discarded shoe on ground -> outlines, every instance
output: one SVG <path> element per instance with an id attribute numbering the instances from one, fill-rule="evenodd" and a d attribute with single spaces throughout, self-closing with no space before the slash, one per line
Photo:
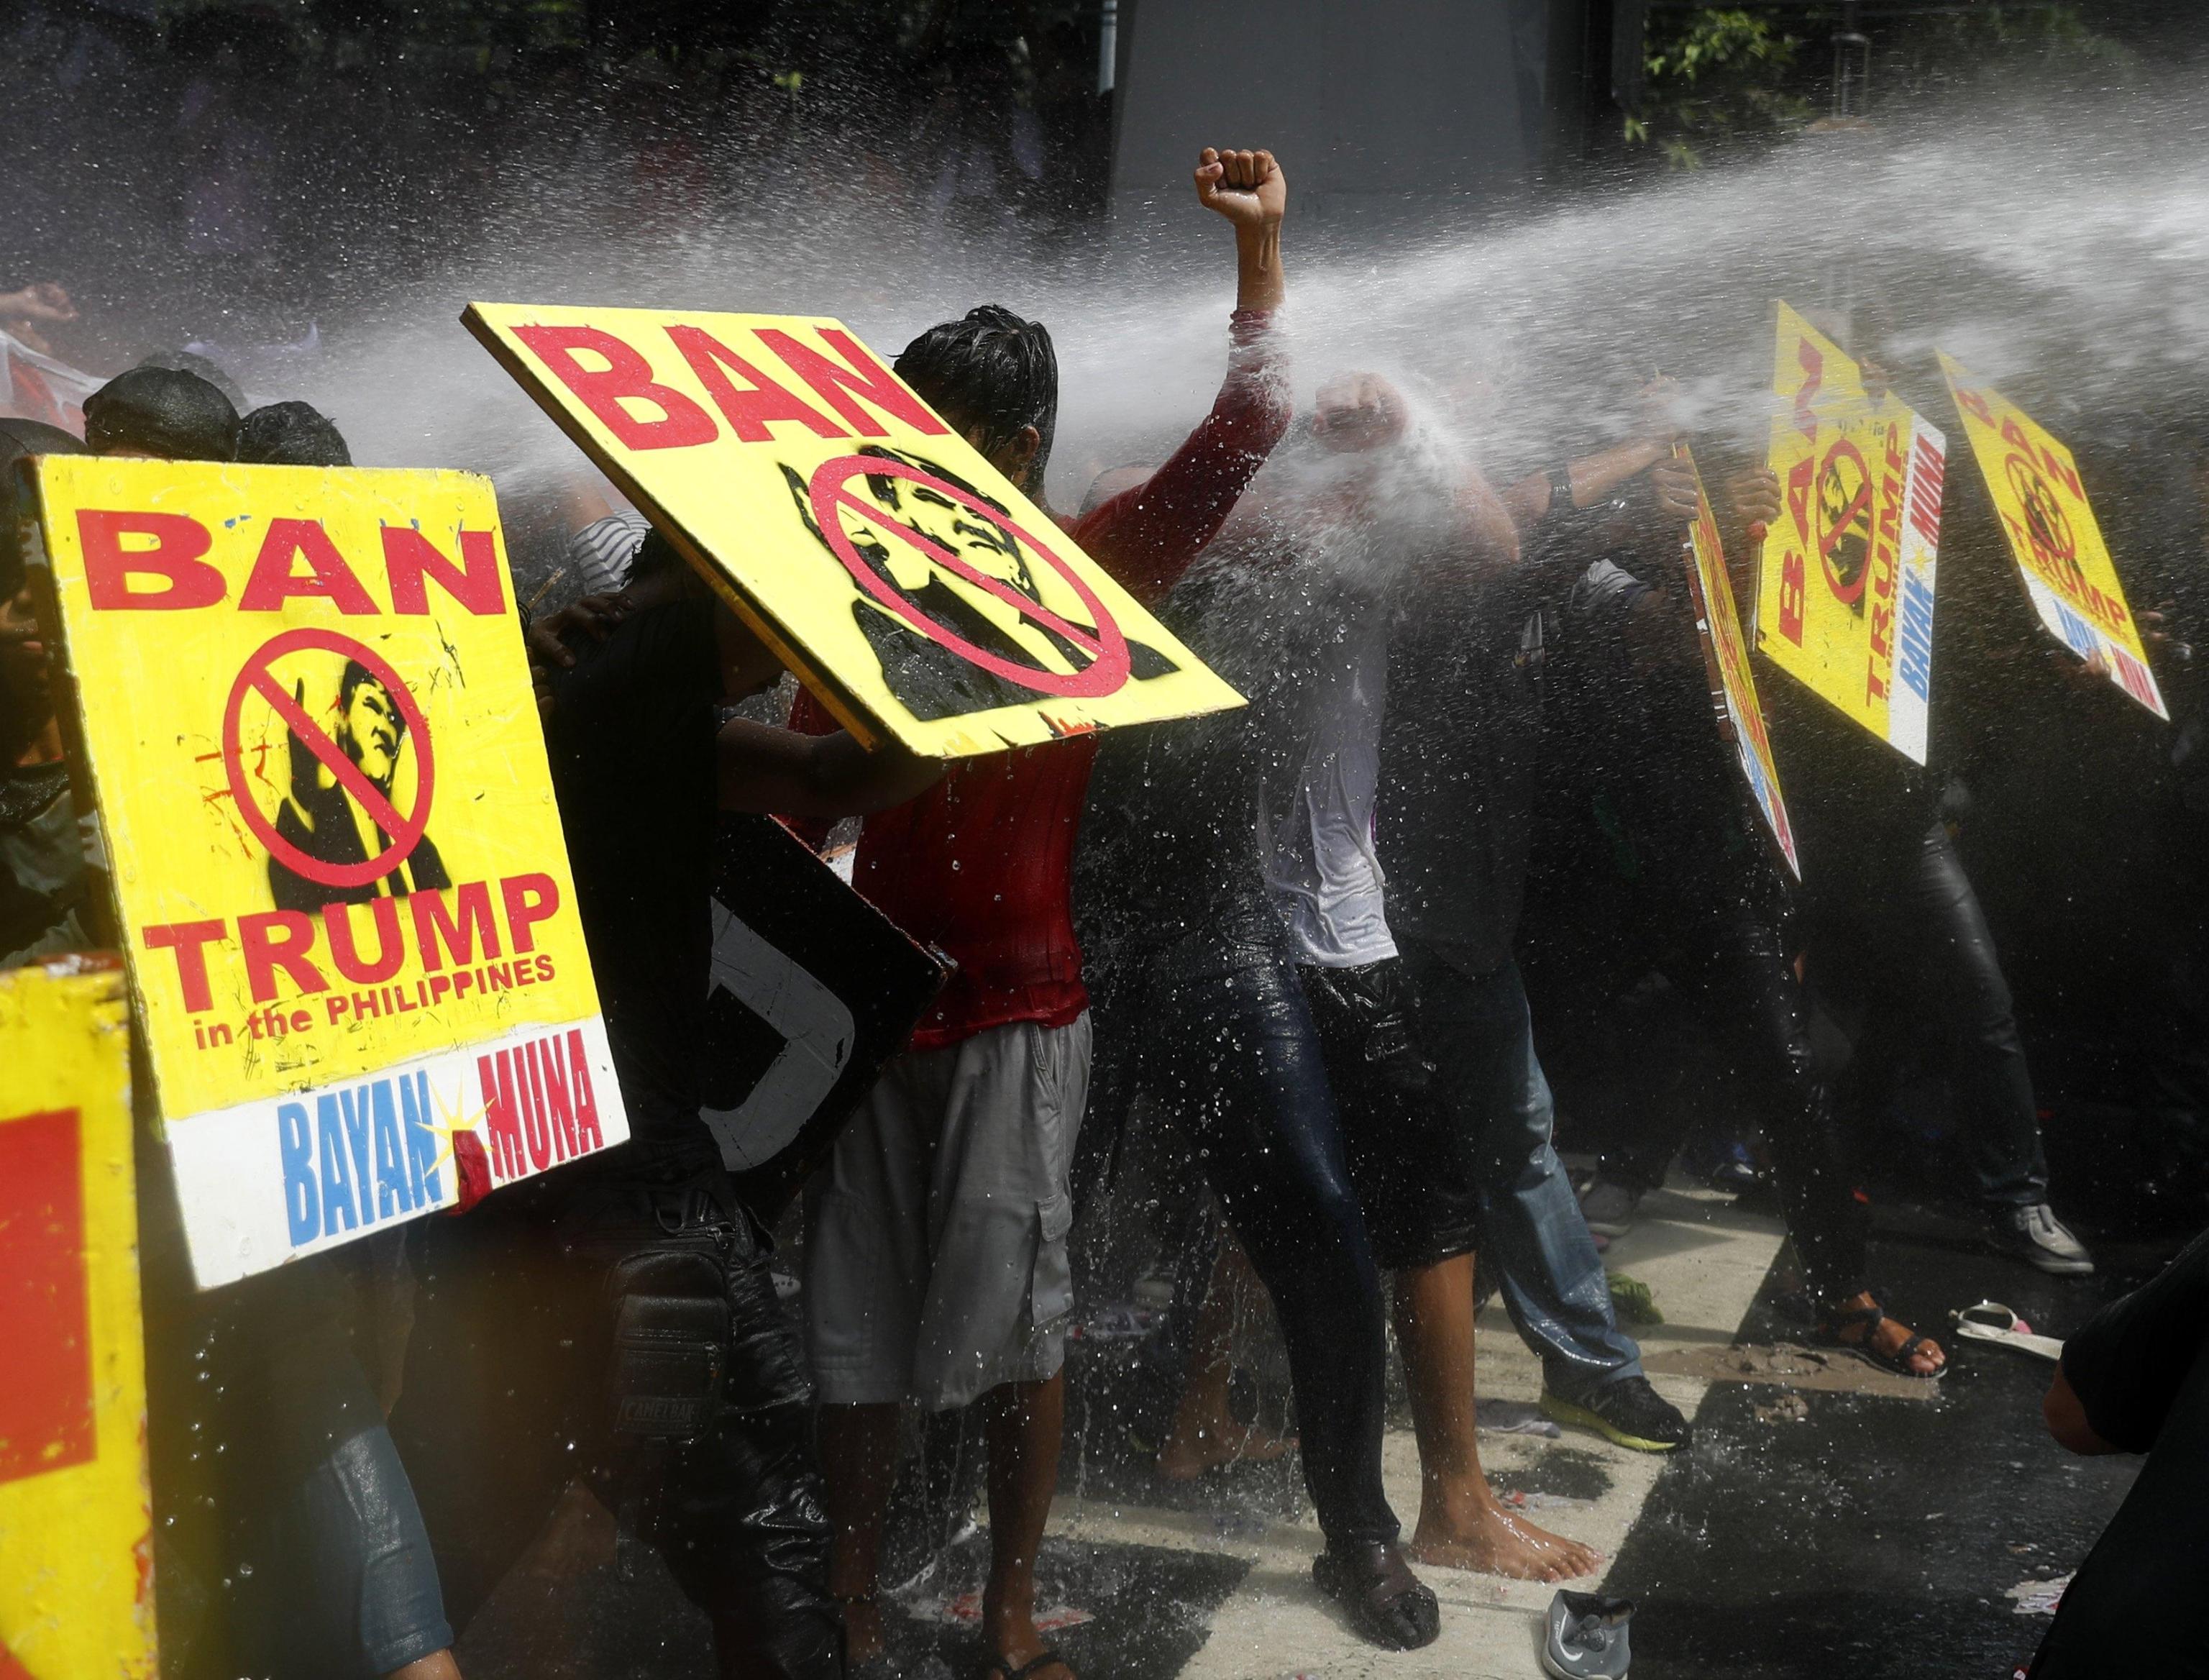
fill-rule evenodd
<path id="1" fill-rule="evenodd" d="M 2033 1332 L 2029 1323 L 2004 1304 L 1983 1300 L 1976 1305 L 1951 1312 L 1959 1338 L 2007 1346 L 2052 1362 L 2061 1360 L 2063 1345 L 2061 1340 Z"/>
<path id="2" fill-rule="evenodd" d="M 1625 1680 L 1629 1666 L 1628 1624 L 1634 1608 L 1633 1600 L 1560 1589 L 1547 1611 L 1542 1662 L 1546 1672 L 1560 1680 Z"/>

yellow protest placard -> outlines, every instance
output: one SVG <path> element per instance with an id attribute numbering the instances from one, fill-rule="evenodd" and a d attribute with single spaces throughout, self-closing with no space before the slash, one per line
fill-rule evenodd
<path id="1" fill-rule="evenodd" d="M 344 471 L 51 456 L 35 464 L 44 554 L 76 708 L 75 750 L 87 773 L 198 1281 L 208 1287 L 454 1203 L 460 1150 L 500 1184 L 626 1137 L 557 817 L 492 495 L 486 480 L 455 473 Z"/>
<path id="2" fill-rule="evenodd" d="M 129 1032 L 123 975 L 108 958 L 105 966 L 75 960 L 0 972 L 0 1675 L 38 1680 L 153 1680 L 156 1671 L 151 1520 L 145 1447 L 146 1399 L 129 1079 Z"/>
<path id="3" fill-rule="evenodd" d="M 467 326 L 854 734 L 870 742 L 887 734 L 923 756 L 954 757 L 1239 705 L 1241 699 L 834 319 L 477 303 L 463 316 Z"/>
<path id="4" fill-rule="evenodd" d="M 1890 392 L 1874 401 L 1857 364 L 1783 302 L 1779 306 L 1768 463 L 1779 479 L 1783 509 L 1763 540 L 1755 620 L 1757 647 L 1779 666 L 1865 729 L 1922 765 L 1928 753 L 1933 623 L 1945 447 L 1943 435 Z"/>
<path id="5" fill-rule="evenodd" d="M 2026 591 L 2043 625 L 2071 650 L 2085 659 L 2099 658 L 2111 682 L 2137 702 L 2166 721 L 2169 714 L 2069 449 L 1944 352 L 1940 353 L 1942 368 Z"/>
<path id="6" fill-rule="evenodd" d="M 1714 701 L 1722 709 L 1739 764 L 1757 806 L 1791 872 L 1799 880 L 1801 873 L 1795 842 L 1738 614 L 1714 515 L 1688 446 L 1676 443 L 1675 455 L 1695 473 L 1697 514 L 1683 551 Z"/>

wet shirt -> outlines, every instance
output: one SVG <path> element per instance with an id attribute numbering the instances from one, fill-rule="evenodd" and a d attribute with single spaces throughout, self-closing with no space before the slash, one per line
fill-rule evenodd
<path id="1" fill-rule="evenodd" d="M 1088 738 L 956 761 L 936 785 L 907 804 L 866 819 L 857 853 L 852 884 L 912 938 L 941 949 L 958 967 L 910 1044 L 917 1051 L 941 1048 L 1015 1021 L 1064 1026 L 1088 1006 L 1069 901 L 1072 856 L 1096 749 Z M 1140 599 L 1152 602 L 1168 591 L 1213 537 L 1286 427 L 1291 414 L 1267 314 L 1237 310 L 1232 321 L 1230 370 L 1210 413 L 1152 478 L 1064 524 L 1082 548 Z M 792 716 L 792 726 L 818 734 L 836 727 L 825 708 L 804 694 Z"/>
<path id="2" fill-rule="evenodd" d="M 1491 972 L 1508 958 L 1522 908 L 1532 834 L 1540 721 L 1523 636 L 1530 603 L 1520 580 L 1506 577 L 1480 591 L 1458 611 L 1430 611 L 1414 603 L 1399 614 L 1390 650 L 1388 716 L 1381 738 L 1378 848 L 1389 864 L 1386 916 L 1398 938 L 1416 937 L 1470 976 Z"/>
<path id="3" fill-rule="evenodd" d="M 1138 976 L 1159 950 L 1193 935 L 1234 941 L 1279 940 L 1285 927 L 1261 859 L 1267 789 L 1297 790 L 1313 751 L 1309 695 L 1321 685 L 1319 672 L 1344 665 L 1343 619 L 1309 569 L 1291 567 L 1276 532 L 1226 539 L 1159 610 L 1169 627 L 1247 700 L 1244 708 L 1114 733 L 1102 743 L 1082 829 L 1079 883 L 1084 936 L 1115 966 Z"/>
<path id="4" fill-rule="evenodd" d="M 1379 738 L 1387 705 L 1388 623 L 1381 610 L 1353 611 L 1342 645 L 1316 664 L 1310 701 L 1311 726 L 1308 745 L 1291 777 L 1274 778 L 1259 810 L 1258 852 L 1268 890 L 1285 921 L 1298 960 L 1326 967 L 1357 966 L 1393 958 L 1398 953 L 1385 915 L 1383 874 L 1373 834 L 1379 779 Z"/>
<path id="5" fill-rule="evenodd" d="M 2209 1676 L 2209 1649 L 2188 1632 L 2190 1613 L 2209 1565 L 2209 1235 L 2199 1238 L 2152 1281 L 2104 1309 L 2065 1343 L 2062 1368 L 2095 1433 L 2119 1449 L 2147 1455 L 2132 1490 L 2070 1584 L 2031 1671 L 2031 1680 L 2072 1680 L 2115 1675 Z"/>
<path id="6" fill-rule="evenodd" d="M 717 707 L 724 689 L 711 600 L 683 599 L 646 608 L 627 617 L 600 643 L 580 634 L 569 641 L 577 664 L 551 677 L 555 708 L 546 727 L 548 752 L 583 924 L 616 1065 L 635 1137 L 649 1147 L 713 1150 L 701 1121 L 699 1047 L 703 1040 L 711 954 L 709 894 L 718 817 Z"/>

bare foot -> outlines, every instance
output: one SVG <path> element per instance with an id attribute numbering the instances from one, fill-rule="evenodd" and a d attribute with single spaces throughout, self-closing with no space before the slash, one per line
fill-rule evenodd
<path id="1" fill-rule="evenodd" d="M 1296 1436 L 1283 1436 L 1255 1426 L 1230 1423 L 1223 1426 L 1207 1426 L 1184 1433 L 1177 1430 L 1158 1454 L 1157 1468 L 1161 1478 L 1172 1483 L 1194 1480 L 1210 1470 L 1236 1462 L 1271 1463 L 1279 1461 L 1297 1448 Z"/>
<path id="2" fill-rule="evenodd" d="M 1041 1656 L 1050 1643 L 1036 1629 L 1032 1616 L 1014 1617 L 984 1612 L 984 1626 L 992 1655 L 990 1667 L 984 1671 L 986 1680 L 1001 1680 Z M 1073 1669 L 1062 1659 L 1054 1659 L 1024 1680 L 1076 1680 Z"/>
<path id="3" fill-rule="evenodd" d="M 1407 1551 L 1414 1559 L 1428 1565 L 1553 1583 L 1598 1572 L 1604 1559 L 1593 1547 L 1544 1531 L 1517 1514 L 1490 1503 L 1480 1508 L 1466 1520 L 1456 1523 L 1430 1522 L 1424 1510 Z"/>

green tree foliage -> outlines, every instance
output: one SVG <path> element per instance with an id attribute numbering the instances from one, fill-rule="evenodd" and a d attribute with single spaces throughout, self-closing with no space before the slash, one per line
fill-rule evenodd
<path id="1" fill-rule="evenodd" d="M 1674 169 L 1699 169 L 1710 154 L 1745 140 L 1768 139 L 1795 129 L 1810 119 L 1809 100 L 1791 87 L 1803 40 L 1779 27 L 1769 15 L 1741 9 L 1707 8 L 1683 13 L 1660 13 L 1652 17 L 1645 48 L 1645 96 L 1642 110 L 1626 117 L 1626 138 L 1630 147 L 1653 146 Z"/>
<path id="2" fill-rule="evenodd" d="M 1675 170 L 1694 170 L 1734 153 L 1780 142 L 1806 129 L 1828 111 L 1832 96 L 1833 36 L 1842 27 L 1839 6 L 1770 9 L 1752 6 L 1652 9 L 1645 39 L 1643 99 L 1623 120 L 1628 150 Z M 1875 3 L 1864 7 L 1858 27 L 1872 39 L 1871 90 L 1874 120 L 1924 94 L 2011 80 L 2025 73 L 2056 76 L 2082 74 L 2104 81 L 2133 67 L 2132 50 L 2089 21 L 2090 6 L 2075 3 L 2001 3 L 1959 0 L 1955 9 L 1883 12 Z"/>

